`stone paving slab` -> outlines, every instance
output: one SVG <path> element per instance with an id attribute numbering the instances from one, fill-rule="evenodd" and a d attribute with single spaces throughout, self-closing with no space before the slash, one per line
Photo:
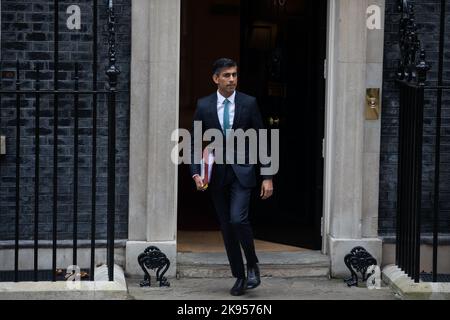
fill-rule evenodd
<path id="1" fill-rule="evenodd" d="M 400 296 L 396 294 L 388 287 L 383 285 L 381 289 L 370 290 L 364 287 L 348 287 L 341 279 L 313 278 L 291 278 L 263 277 L 261 285 L 253 290 L 248 290 L 244 296 L 234 297 L 228 293 L 235 280 L 231 278 L 184 278 L 180 279 L 170 278 L 171 287 L 167 288 L 160 288 L 152 275 L 152 288 L 142 288 L 138 285 L 142 279 L 138 278 L 126 278 L 128 293 L 117 293 L 113 292 L 90 294 L 79 292 L 71 292 L 67 295 L 63 292 L 16 292 L 4 292 L 0 294 L 0 299 L 13 300 L 17 299 L 34 300 L 151 300 L 210 300 L 232 300 L 236 301 L 257 300 L 399 300 Z"/>
<path id="2" fill-rule="evenodd" d="M 341 279 L 329 279 L 321 277 L 322 278 L 262 278 L 262 282 L 260 286 L 253 290 L 248 290 L 244 296 L 238 297 L 234 297 L 229 294 L 229 290 L 234 283 L 234 279 L 220 278 L 214 278 L 194 279 L 190 278 L 174 279 L 169 279 L 172 287 L 166 288 L 161 288 L 157 287 L 157 283 L 152 283 L 152 288 L 142 288 L 138 285 L 141 279 L 127 279 L 128 286 L 129 298 L 140 300 L 396 300 L 401 299 L 390 288 L 383 285 L 381 289 L 376 289 L 370 290 L 363 287 L 353 287 L 349 288 Z"/>
<path id="3" fill-rule="evenodd" d="M 388 265 L 383 270 L 383 278 L 390 286 L 394 291 L 399 293 L 404 299 L 427 300 L 450 300 L 450 283 L 442 283 L 422 282 L 416 283 L 397 266 L 395 265 Z"/>
<path id="4" fill-rule="evenodd" d="M 108 270 L 106 265 L 95 268 L 95 281 L 86 281 L 72 282 L 60 281 L 52 282 L 48 281 L 36 282 L 0 282 L 0 300 L 102 300 L 117 299 L 121 300 L 129 298 L 127 291 L 127 284 L 124 273 L 122 268 L 116 265 L 114 267 L 114 275 L 115 281 L 108 281 Z"/>

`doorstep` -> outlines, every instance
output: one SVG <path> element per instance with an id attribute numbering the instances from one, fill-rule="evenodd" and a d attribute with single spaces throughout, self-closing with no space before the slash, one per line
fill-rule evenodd
<path id="1" fill-rule="evenodd" d="M 296 277 L 329 277 L 330 271 L 330 260 L 328 256 L 324 255 L 319 251 L 307 251 L 303 252 L 262 252 L 258 253 L 260 271 L 262 277 L 279 277 L 283 278 Z M 212 252 L 214 253 L 177 253 L 177 277 L 181 278 L 185 277 L 190 278 L 225 278 L 232 277 L 226 254 L 224 253 Z"/>

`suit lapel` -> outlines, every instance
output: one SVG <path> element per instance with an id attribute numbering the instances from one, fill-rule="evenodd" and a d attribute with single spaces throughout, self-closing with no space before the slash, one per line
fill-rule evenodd
<path id="1" fill-rule="evenodd" d="M 236 130 L 237 126 L 238 126 L 241 114 L 242 108 L 243 108 L 243 104 L 241 99 L 241 95 L 236 90 L 235 101 L 235 112 L 232 129 L 235 130 Z"/>
<path id="2" fill-rule="evenodd" d="M 214 127 L 220 130 L 222 130 L 218 116 L 217 107 L 217 93 L 215 93 L 211 95 L 209 112 L 210 112 L 211 119 L 213 119 L 214 123 Z"/>

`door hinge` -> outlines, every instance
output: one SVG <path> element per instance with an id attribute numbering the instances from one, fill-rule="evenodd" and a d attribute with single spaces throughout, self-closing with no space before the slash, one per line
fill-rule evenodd
<path id="1" fill-rule="evenodd" d="M 4 136 L 0 136 L 0 155 L 6 155 L 6 137 Z"/>
<path id="2" fill-rule="evenodd" d="M 322 158 L 325 159 L 325 139 L 322 139 Z"/>
<path id="3" fill-rule="evenodd" d="M 323 233 L 324 229 L 323 231 L 324 223 L 323 225 L 324 220 L 322 216 L 321 219 L 321 229 L 320 227 L 321 231 L 320 230 L 321 234 L 321 237 L 323 237 Z"/>
<path id="4" fill-rule="evenodd" d="M 324 65 L 323 63 L 324 69 L 323 73 L 324 79 L 327 79 L 327 59 L 324 59 Z"/>

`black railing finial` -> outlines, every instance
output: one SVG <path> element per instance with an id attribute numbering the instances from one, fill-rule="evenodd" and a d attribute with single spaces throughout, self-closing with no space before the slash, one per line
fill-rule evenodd
<path id="1" fill-rule="evenodd" d="M 115 18 L 113 2 L 112 0 L 109 0 L 108 5 L 108 30 L 109 34 L 108 39 L 109 51 L 109 67 L 106 73 L 108 77 L 109 90 L 116 91 L 117 81 L 118 75 L 121 73 L 116 65 L 116 50 L 115 27 Z"/>
<path id="2" fill-rule="evenodd" d="M 406 0 L 399 0 L 398 4 L 398 8 L 401 14 L 401 17 L 399 23 L 399 35 L 400 55 L 400 59 L 398 63 L 397 74 L 397 80 L 405 80 L 409 82 L 416 82 L 423 85 L 426 80 L 426 74 L 430 67 L 425 61 L 425 59 L 421 60 L 417 65 L 417 56 L 418 54 L 422 55 L 420 51 L 422 47 L 418 33 L 418 27 L 416 23 L 414 4 L 410 3 Z M 423 55 L 425 58 L 425 51 Z"/>
<path id="3" fill-rule="evenodd" d="M 408 9 L 408 4 L 407 0 L 398 0 L 398 11 L 402 12 L 403 13 L 407 13 Z"/>
<path id="4" fill-rule="evenodd" d="M 16 86 L 19 86 L 20 84 L 20 64 L 19 60 L 16 60 Z"/>
<path id="5" fill-rule="evenodd" d="M 400 80 L 404 80 L 404 73 L 402 60 L 398 60 L 397 73 L 397 79 Z"/>
<path id="6" fill-rule="evenodd" d="M 417 65 L 416 66 L 417 73 L 418 75 L 417 80 L 419 85 L 425 85 L 426 80 L 427 76 L 427 72 L 431 69 L 431 65 L 426 61 L 426 54 L 425 50 L 422 49 L 420 53 L 419 61 Z"/>

